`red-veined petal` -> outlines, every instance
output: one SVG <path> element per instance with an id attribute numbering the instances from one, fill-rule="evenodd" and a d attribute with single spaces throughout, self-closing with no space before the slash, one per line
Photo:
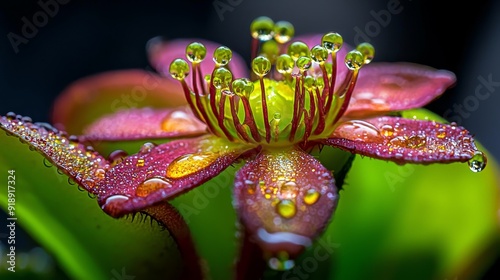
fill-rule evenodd
<path id="1" fill-rule="evenodd" d="M 206 126 L 194 116 L 188 107 L 183 106 L 177 108 L 161 109 L 143 108 L 137 109 L 123 110 L 111 115 L 104 116 L 84 129 L 84 138 L 88 140 L 103 140 L 108 141 L 141 139 L 164 138 L 199 135 L 206 132 Z"/>
<path id="2" fill-rule="evenodd" d="M 277 254 L 281 251 L 287 252 L 291 257 L 295 256 L 311 243 L 316 236 L 320 234 L 332 215 L 336 206 L 338 197 L 332 174 L 316 159 L 298 148 L 290 148 L 282 150 L 262 150 L 255 159 L 250 161 L 237 172 L 235 182 L 235 205 L 240 218 L 247 231 L 251 234 L 250 238 L 256 241 L 264 251 L 273 255 Z"/>
<path id="3" fill-rule="evenodd" d="M 83 145 L 70 137 L 63 131 L 58 130 L 45 123 L 32 123 L 29 118 L 12 115 L 0 117 L 0 128 L 13 135 L 29 145 L 30 149 L 34 149 L 41 153 L 44 157 L 73 180 L 91 193 L 96 193 L 96 184 L 103 179 L 109 167 L 108 161 L 91 148 Z"/>
<path id="4" fill-rule="evenodd" d="M 195 187 L 214 177 L 235 161 L 241 154 L 254 148 L 253 146 L 235 144 L 213 136 L 204 136 L 197 138 L 178 140 L 155 146 L 148 144 L 139 153 L 125 158 L 106 173 L 106 177 L 98 185 L 98 201 L 105 212 L 115 217 L 140 210 L 166 199 L 170 199 Z"/>
<path id="5" fill-rule="evenodd" d="M 117 112 L 120 110 L 143 107 L 164 108 L 180 106 L 186 104 L 184 94 L 179 83 L 162 77 L 154 73 L 137 69 L 132 70 L 125 70 L 106 72 L 83 78 L 74 82 L 67 87 L 55 101 L 52 112 L 52 122 L 57 128 L 66 130 L 68 133 L 78 135 L 82 133 L 83 128 L 102 116 L 108 114 Z"/>
<path id="6" fill-rule="evenodd" d="M 354 120 L 345 122 L 338 127 L 330 139 L 325 140 L 325 144 L 335 146 L 359 154 L 375 158 L 393 161 L 400 164 L 405 163 L 465 162 L 469 160 L 476 154 L 480 153 L 475 146 L 473 137 L 463 127 L 438 123 L 434 121 L 407 119 L 396 117 L 380 117 L 364 120 Z"/>
<path id="7" fill-rule="evenodd" d="M 454 84 L 456 79 L 454 74 L 445 70 L 439 70 L 426 66 L 409 63 L 373 63 L 364 67 L 360 70 L 358 79 L 347 110 L 344 116 L 347 118 L 357 118 L 361 116 L 368 116 L 391 111 L 396 111 L 422 107 L 443 93 L 449 87 Z"/>

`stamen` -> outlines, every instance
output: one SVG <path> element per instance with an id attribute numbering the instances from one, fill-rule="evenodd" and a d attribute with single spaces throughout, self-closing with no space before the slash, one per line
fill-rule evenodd
<path id="1" fill-rule="evenodd" d="M 329 136 L 336 127 L 336 123 L 346 111 L 357 80 L 360 68 L 374 59 L 374 47 L 367 43 L 359 44 L 356 49 L 346 55 L 345 64 L 349 70 L 344 80 L 336 89 L 337 77 L 337 52 L 342 48 L 343 40 L 339 34 L 331 32 L 324 35 L 319 43 L 311 48 L 301 41 L 288 43 L 294 34 L 294 28 L 289 22 L 281 21 L 274 23 L 270 18 L 260 17 L 253 21 L 250 29 L 252 36 L 252 77 L 260 80 L 253 82 L 245 78 L 234 79 L 228 64 L 232 58 L 232 50 L 222 45 L 213 52 L 214 69 L 210 75 L 203 76 L 200 64 L 206 56 L 206 49 L 202 44 L 195 42 L 188 45 L 186 49 L 186 57 L 192 64 L 192 91 L 185 80 L 190 71 L 188 63 L 182 59 L 175 59 L 170 66 L 170 74 L 181 83 L 187 101 L 196 117 L 206 124 L 210 133 L 231 141 L 240 141 L 253 144 L 270 145 L 289 145 Z M 262 114 L 254 115 L 254 109 L 262 110 Z M 286 110 L 293 106 L 293 113 Z M 254 93 L 254 86 L 260 86 Z M 298 73 L 293 73 L 294 69 L 298 69 Z M 312 68 L 314 62 L 316 66 Z"/>
<path id="2" fill-rule="evenodd" d="M 257 56 L 252 62 L 252 69 L 255 74 L 259 76 L 261 91 L 261 98 L 263 114 L 264 123 L 266 136 L 266 142 L 268 143 L 270 142 L 271 132 L 268 113 L 267 103 L 265 91 L 265 86 L 263 78 L 270 71 L 271 67 L 271 63 L 268 58 L 261 56 Z"/>
<path id="3" fill-rule="evenodd" d="M 251 24 L 250 28 L 252 39 L 253 37 L 252 44 L 251 59 L 256 58 L 259 51 L 259 45 L 261 41 L 267 41 L 272 39 L 274 35 L 274 21 L 268 17 L 263 16 L 255 19 Z"/>

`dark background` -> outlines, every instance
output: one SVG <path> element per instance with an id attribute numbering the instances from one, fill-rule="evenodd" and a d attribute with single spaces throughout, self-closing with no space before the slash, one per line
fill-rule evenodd
<path id="1" fill-rule="evenodd" d="M 250 56 L 249 24 L 256 16 L 267 15 L 276 20 L 289 20 L 295 25 L 297 34 L 334 31 L 341 33 L 348 44 L 359 43 L 361 31 L 376 48 L 376 61 L 410 61 L 453 71 L 458 77 L 457 85 L 427 107 L 450 120 L 465 126 L 498 158 L 500 153 L 497 143 L 500 115 L 497 110 L 500 98 L 498 93 L 500 85 L 495 85 L 487 98 L 480 100 L 474 96 L 475 89 L 480 83 L 479 77 L 500 82 L 500 57 L 497 51 L 500 47 L 500 5 L 492 1 L 478 0 L 461 4 L 455 1 L 382 0 L 372 1 L 350 0 L 323 1 L 319 0 L 300 1 L 228 0 L 203 1 L 199 0 L 177 1 L 109 1 L 105 2 L 68 0 L 42 0 L 38 1 L 3 1 L 0 5 L 0 96 L 0 115 L 10 111 L 30 116 L 37 121 L 48 121 L 48 112 L 55 97 L 70 83 L 79 78 L 108 70 L 132 68 L 146 69 L 148 64 L 145 52 L 145 41 L 160 34 L 167 38 L 196 37 L 210 39 L 228 46 L 246 58 Z M 33 16 L 44 11 L 40 3 L 57 3 L 57 11 L 51 15 L 46 13 L 48 20 L 39 26 L 36 34 L 14 48 L 8 34 L 21 36 L 26 20 L 35 24 Z M 386 17 L 389 5 L 396 5 L 398 12 Z M 457 112 L 454 106 L 463 106 L 463 113 Z M 43 17 L 39 17 L 37 21 L 43 23 Z"/>
<path id="2" fill-rule="evenodd" d="M 60 92 L 73 81 L 82 77 L 109 70 L 137 68 L 149 69 L 144 46 L 147 40 L 158 35 L 168 38 L 195 37 L 209 39 L 228 46 L 248 60 L 250 53 L 249 23 L 257 16 L 266 15 L 276 20 L 287 20 L 295 24 L 296 34 L 335 31 L 341 33 L 348 44 L 355 44 L 361 30 L 377 50 L 375 61 L 410 61 L 453 71 L 458 79 L 456 86 L 427 107 L 437 113 L 468 128 L 487 149 L 499 160 L 500 154 L 498 143 L 500 116 L 499 110 L 500 98 L 500 2 L 478 0 L 461 4 L 457 1 L 378 0 L 374 1 L 349 0 L 323 1 L 319 0 L 297 1 L 242 0 L 188 1 L 109 1 L 105 2 L 68 0 L 43 0 L 39 1 L 1 1 L 0 9 L 0 115 L 10 111 L 30 116 L 36 121 L 49 121 L 49 112 L 53 101 Z M 21 36 L 26 20 L 34 24 L 34 15 L 44 11 L 41 3 L 57 3 L 57 10 L 47 16 L 47 21 L 39 26 L 35 35 L 18 45 L 16 50 L 9 39 L 14 34 Z M 496 82 L 490 87 L 489 96 L 480 101 L 475 95 L 475 88 L 481 84 L 481 78 Z M 397 5 L 400 12 L 384 18 L 382 14 L 387 15 L 388 5 Z M 456 111 L 457 106 L 462 106 L 462 113 Z M 483 86 L 482 95 L 488 93 Z M 217 10 L 215 6 L 226 11 Z"/>

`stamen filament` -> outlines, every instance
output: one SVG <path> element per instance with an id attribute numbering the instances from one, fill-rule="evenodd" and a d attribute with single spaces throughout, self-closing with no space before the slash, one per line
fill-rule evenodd
<path id="1" fill-rule="evenodd" d="M 262 107 L 264 122 L 266 137 L 266 142 L 268 143 L 270 142 L 271 134 L 271 130 L 269 120 L 267 104 L 266 96 L 265 91 L 265 86 L 263 76 L 260 76 L 259 79 L 260 79 L 261 95 Z"/>

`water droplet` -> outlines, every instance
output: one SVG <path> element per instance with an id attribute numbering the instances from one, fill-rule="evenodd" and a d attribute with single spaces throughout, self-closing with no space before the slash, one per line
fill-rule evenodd
<path id="1" fill-rule="evenodd" d="M 161 123 L 161 130 L 169 132 L 191 132 L 200 130 L 200 125 L 193 117 L 189 115 L 186 112 L 178 110 L 180 111 L 175 111 L 170 114 L 163 119 Z"/>
<path id="2" fill-rule="evenodd" d="M 126 152 L 122 150 L 116 150 L 112 152 L 111 152 L 109 156 L 108 155 L 108 160 L 111 164 L 111 166 L 114 166 L 122 162 L 124 158 L 128 155 L 127 152 Z"/>
<path id="3" fill-rule="evenodd" d="M 198 42 L 194 42 L 189 44 L 186 48 L 186 56 L 188 60 L 194 63 L 199 63 L 204 60 L 205 57 L 207 52 L 206 47 L 201 43 Z"/>
<path id="4" fill-rule="evenodd" d="M 245 180 L 244 182 L 247 189 L 247 193 L 252 195 L 253 194 L 255 193 L 256 189 L 256 183 L 253 181 L 249 180 Z"/>
<path id="5" fill-rule="evenodd" d="M 295 182 L 289 181 L 282 184 L 279 191 L 280 191 L 280 198 L 283 199 L 289 199 L 287 200 L 293 199 L 297 196 L 298 192 L 297 184 Z"/>
<path id="6" fill-rule="evenodd" d="M 273 257 L 268 260 L 268 263 L 269 267 L 275 270 L 282 271 L 284 271 L 292 269 L 295 265 L 295 264 L 294 260 L 292 260 L 288 259 L 288 254 L 286 254 L 286 257 Z"/>
<path id="7" fill-rule="evenodd" d="M 343 126 L 347 126 L 346 128 L 353 131 L 356 135 L 358 138 L 358 140 L 365 140 L 376 137 L 380 136 L 380 131 L 372 124 L 365 121 L 357 120 L 350 120 L 341 125 Z"/>
<path id="8" fill-rule="evenodd" d="M 100 169 L 96 169 L 94 174 L 96 178 L 99 178 L 97 179 L 101 180 L 105 178 L 106 171 L 104 169 L 98 168 Z"/>
<path id="9" fill-rule="evenodd" d="M 129 198 L 129 197 L 122 195 L 113 195 L 106 198 L 105 202 L 102 206 L 102 207 L 100 208 L 105 209 L 108 204 L 112 202 L 124 202 L 130 199 Z"/>
<path id="10" fill-rule="evenodd" d="M 440 139 L 442 139 L 446 137 L 446 133 L 445 129 L 441 128 L 440 130 L 439 128 L 436 134 L 436 137 Z"/>
<path id="11" fill-rule="evenodd" d="M 382 135 L 386 137 L 391 137 L 394 133 L 394 129 L 391 125 L 385 124 L 380 129 L 381 136 Z"/>
<path id="12" fill-rule="evenodd" d="M 281 118 L 281 114 L 278 112 L 274 113 L 273 119 L 274 118 L 276 120 L 280 120 Z"/>
<path id="13" fill-rule="evenodd" d="M 274 28 L 274 38 L 278 43 L 283 44 L 288 42 L 294 35 L 294 27 L 290 22 L 284 21 L 279 21 L 275 23 Z"/>
<path id="14" fill-rule="evenodd" d="M 138 159 L 136 165 L 138 167 L 143 167 L 145 163 L 145 160 L 143 159 Z"/>
<path id="15" fill-rule="evenodd" d="M 409 148 L 413 148 L 413 149 L 417 148 L 421 148 L 425 146 L 426 142 L 426 137 L 423 135 L 411 135 L 406 141 L 406 146 Z"/>
<path id="16" fill-rule="evenodd" d="M 151 151 L 156 145 L 150 142 L 147 142 L 143 144 L 138 152 L 143 154 L 147 153 L 151 152 Z"/>
<path id="17" fill-rule="evenodd" d="M 171 182 L 164 178 L 159 177 L 155 177 L 146 180 L 136 188 L 136 195 L 140 197 L 145 197 L 157 190 L 167 188 L 171 188 L 172 186 Z"/>
<path id="18" fill-rule="evenodd" d="M 178 58 L 171 62 L 169 69 L 169 72 L 173 78 L 179 80 L 183 80 L 189 73 L 189 66 L 187 62 L 185 60 Z"/>
<path id="19" fill-rule="evenodd" d="M 278 214 L 284 218 L 288 218 L 287 219 L 294 217 L 297 211 L 295 203 L 291 200 L 287 199 L 283 199 L 285 200 L 281 200 L 276 206 L 276 210 Z"/>
<path id="20" fill-rule="evenodd" d="M 254 39 L 258 39 L 262 41 L 267 41 L 273 38 L 274 34 L 274 21 L 268 17 L 262 16 L 261 16 L 252 21 L 250 28 L 251 34 Z"/>
<path id="21" fill-rule="evenodd" d="M 47 167 L 51 167 L 54 165 L 46 158 L 43 159 L 43 164 Z"/>
<path id="22" fill-rule="evenodd" d="M 174 160 L 167 168 L 166 172 L 166 176 L 170 178 L 175 179 L 190 175 L 203 169 L 206 168 L 215 162 L 219 157 L 219 153 L 202 153 L 200 154 L 187 154 L 179 157 Z"/>
<path id="23" fill-rule="evenodd" d="M 304 202 L 308 205 L 312 205 L 318 201 L 320 197 L 320 193 L 314 189 L 309 189 L 304 195 L 304 199 L 303 197 Z"/>
<path id="24" fill-rule="evenodd" d="M 479 151 L 476 151 L 474 155 L 468 162 L 469 167 L 471 171 L 475 172 L 479 172 L 483 170 L 486 166 L 487 162 L 487 159 L 483 152 Z"/>
<path id="25" fill-rule="evenodd" d="M 6 114 L 6 118 L 9 120 L 14 120 L 16 118 L 16 114 L 13 112 L 9 112 Z"/>

